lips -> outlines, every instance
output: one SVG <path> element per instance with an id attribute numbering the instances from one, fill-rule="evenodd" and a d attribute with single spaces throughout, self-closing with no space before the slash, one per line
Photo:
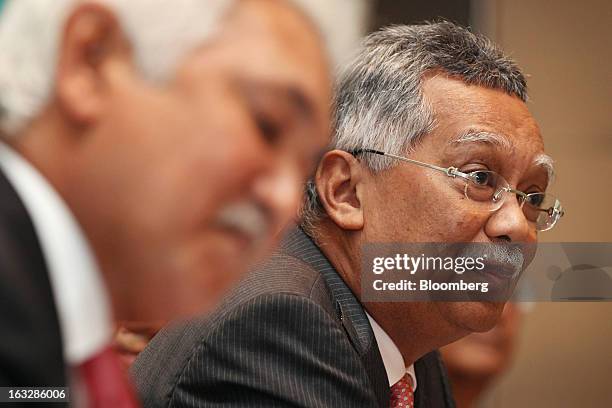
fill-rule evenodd
<path id="1" fill-rule="evenodd" d="M 219 225 L 221 231 L 230 239 L 236 244 L 237 248 L 241 251 L 246 251 L 253 245 L 254 241 L 253 237 L 249 234 L 244 232 L 244 230 L 236 228 L 232 226 L 224 225 Z"/>
<path id="2" fill-rule="evenodd" d="M 515 265 L 511 263 L 493 262 L 485 262 L 484 264 L 485 266 L 482 271 L 477 272 L 484 275 L 494 276 L 503 279 L 509 280 L 514 279 L 518 277 L 520 273 L 520 268 Z"/>

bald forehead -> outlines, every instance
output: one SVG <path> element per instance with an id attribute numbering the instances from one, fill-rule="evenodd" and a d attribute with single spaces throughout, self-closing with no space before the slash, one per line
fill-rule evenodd
<path id="1" fill-rule="evenodd" d="M 317 26 L 302 9 L 295 2 L 288 0 L 242 0 L 236 2 L 228 17 L 231 18 L 233 14 L 239 14 L 248 15 L 252 18 L 257 15 L 256 22 L 263 23 L 259 26 L 269 29 L 272 34 L 279 35 L 279 40 L 284 40 L 288 44 L 292 44 L 297 37 L 302 41 L 307 40 L 314 42 L 319 46 L 322 45 L 322 39 Z"/>
<path id="2" fill-rule="evenodd" d="M 299 71 L 299 80 L 303 82 L 320 81 L 329 82 L 329 63 L 323 42 L 314 26 L 306 16 L 293 4 L 284 0 L 239 0 L 227 16 L 221 35 L 226 42 L 234 40 L 232 46 L 237 52 L 243 63 L 267 71 L 269 75 L 279 77 L 290 71 Z M 251 64 L 252 61 L 266 59 L 268 63 Z"/>

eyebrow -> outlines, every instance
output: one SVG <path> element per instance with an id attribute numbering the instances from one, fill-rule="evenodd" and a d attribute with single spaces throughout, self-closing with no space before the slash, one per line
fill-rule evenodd
<path id="1" fill-rule="evenodd" d="M 296 85 L 282 83 L 270 80 L 260 80 L 249 84 L 243 82 L 240 86 L 259 92 L 265 91 L 275 96 L 274 97 L 288 102 L 292 109 L 298 112 L 301 117 L 307 120 L 312 120 L 315 116 L 315 111 L 313 101 Z"/>
<path id="2" fill-rule="evenodd" d="M 482 143 L 506 149 L 511 149 L 513 146 L 512 142 L 506 137 L 492 132 L 482 130 L 474 129 L 469 129 L 461 134 L 453 140 L 452 139 L 451 144 L 480 143 Z"/>
<path id="3" fill-rule="evenodd" d="M 287 98 L 296 109 L 304 118 L 308 119 L 312 119 L 314 116 L 314 107 L 312 102 L 302 91 L 295 87 L 291 86 L 291 87 L 285 89 L 281 92 L 285 93 Z"/>
<path id="4" fill-rule="evenodd" d="M 474 143 L 483 143 L 507 149 L 511 149 L 513 146 L 512 142 L 506 137 L 498 134 L 487 131 L 475 129 L 470 129 L 461 134 L 451 142 L 451 144 Z M 532 165 L 536 167 L 542 167 L 546 170 L 548 177 L 548 185 L 552 184 L 555 178 L 554 160 L 548 154 L 540 153 L 534 159 Z"/>
<path id="5" fill-rule="evenodd" d="M 547 172 L 548 176 L 548 186 L 554 181 L 555 175 L 554 165 L 554 161 L 548 154 L 541 153 L 536 156 L 533 161 L 533 165 L 539 167 L 544 167 Z"/>

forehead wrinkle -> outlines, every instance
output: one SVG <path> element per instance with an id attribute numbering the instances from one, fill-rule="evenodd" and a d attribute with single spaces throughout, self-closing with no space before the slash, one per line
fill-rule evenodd
<path id="1" fill-rule="evenodd" d="M 533 165 L 539 167 L 544 167 L 547 172 L 548 176 L 548 186 L 554 181 L 555 175 L 554 164 L 554 160 L 548 155 L 544 153 L 540 153 L 535 157 L 533 161 Z"/>
<path id="2" fill-rule="evenodd" d="M 514 148 L 513 143 L 506 137 L 492 132 L 480 130 L 471 129 L 462 133 L 451 142 L 451 144 L 480 143 L 488 144 L 496 147 L 500 147 L 504 149 L 511 150 Z"/>

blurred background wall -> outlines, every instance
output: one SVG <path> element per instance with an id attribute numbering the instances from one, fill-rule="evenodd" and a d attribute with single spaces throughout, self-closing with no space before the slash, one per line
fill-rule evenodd
<path id="1" fill-rule="evenodd" d="M 372 30 L 391 23 L 410 23 L 443 17 L 482 32 L 501 45 L 506 52 L 513 56 L 528 75 L 530 94 L 529 106 L 540 125 L 547 150 L 556 160 L 557 180 L 552 189 L 563 201 L 568 214 L 555 230 L 541 235 L 541 241 L 558 242 L 612 242 L 612 34 L 612 3 L 608 0 L 555 0 L 432 0 L 426 1 L 360 0 L 358 7 L 369 12 L 369 24 L 359 19 L 359 24 L 351 28 L 353 34 Z M 584 303 L 538 303 L 525 317 L 514 365 L 490 390 L 480 403 L 481 407 L 612 407 L 612 302 Z"/>
<path id="2" fill-rule="evenodd" d="M 530 108 L 541 127 L 547 151 L 555 158 L 558 177 L 553 189 L 562 198 L 568 214 L 557 229 L 541 236 L 542 241 L 593 241 L 612 242 L 612 47 L 610 30 L 612 26 L 612 2 L 604 0 L 571 1 L 517 0 L 478 0 L 472 2 L 472 24 L 497 42 L 515 58 L 529 76 Z M 540 303 L 526 316 L 514 365 L 483 401 L 482 407 L 612 407 L 612 302 L 596 303 Z"/>

